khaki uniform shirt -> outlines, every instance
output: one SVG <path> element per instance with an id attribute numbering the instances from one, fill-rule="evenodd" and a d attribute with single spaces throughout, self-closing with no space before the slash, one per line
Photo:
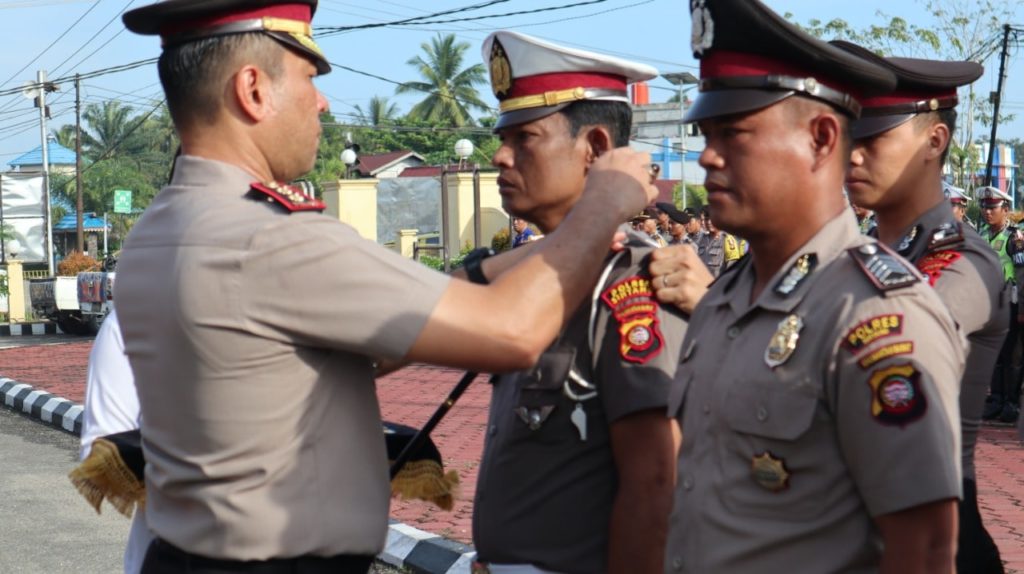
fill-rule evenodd
<path id="1" fill-rule="evenodd" d="M 148 524 L 156 535 L 185 550 L 209 557 L 248 560 L 304 555 L 377 554 L 385 542 L 390 488 L 384 438 L 374 384 L 373 358 L 399 359 L 407 353 L 449 280 L 358 236 L 352 228 L 314 212 L 289 213 L 277 204 L 248 197 L 253 176 L 233 165 L 181 156 L 171 185 L 162 190 L 131 232 L 120 260 L 116 295 L 126 346 L 139 391 L 145 452 Z"/>
<path id="2" fill-rule="evenodd" d="M 501 376 L 494 385 L 484 452 L 480 468 L 473 517 L 473 537 L 480 561 L 504 564 L 528 564 L 558 572 L 588 574 L 606 571 L 609 525 L 618 480 L 610 442 L 610 425 L 625 416 L 645 410 L 666 408 L 687 322 L 674 308 L 660 307 L 653 294 L 646 269 L 649 247 L 631 247 L 617 261 L 593 302 L 587 301 L 578 309 L 560 337 L 532 370 Z M 586 441 L 573 421 L 586 419 Z M 594 355 L 589 338 L 592 331 L 598 354 Z"/>
<path id="3" fill-rule="evenodd" d="M 958 224 L 947 201 L 942 201 L 919 218 L 906 232 L 894 248 L 903 248 L 899 252 L 927 275 L 930 283 L 948 308 L 967 338 L 969 345 L 964 376 L 961 383 L 960 400 L 963 476 L 972 480 L 975 476 L 974 453 L 983 409 L 994 367 L 1009 326 L 1010 287 L 1004 280 L 1000 260 L 989 244 L 970 227 Z"/>
<path id="4" fill-rule="evenodd" d="M 876 572 L 881 552 L 880 536 L 871 518 L 929 502 L 959 497 L 961 490 L 957 397 L 964 361 L 964 341 L 938 296 L 898 256 L 885 257 L 875 241 L 860 234 L 851 210 L 830 221 L 779 270 L 752 304 L 750 298 L 755 277 L 749 258 L 724 275 L 703 298 L 692 317 L 677 378 L 684 383 L 670 401 L 670 409 L 680 417 L 683 436 L 665 572 Z M 886 291 L 876 286 L 851 249 L 890 287 Z"/>

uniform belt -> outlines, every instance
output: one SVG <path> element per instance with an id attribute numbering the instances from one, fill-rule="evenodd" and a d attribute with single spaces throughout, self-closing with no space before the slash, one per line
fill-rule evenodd
<path id="1" fill-rule="evenodd" d="M 142 568 L 142 574 L 178 574 L 214 572 L 233 572 L 257 574 L 366 574 L 373 562 L 373 556 L 344 554 L 327 557 L 305 556 L 248 561 L 210 558 L 188 552 L 157 538 L 151 543 Z"/>

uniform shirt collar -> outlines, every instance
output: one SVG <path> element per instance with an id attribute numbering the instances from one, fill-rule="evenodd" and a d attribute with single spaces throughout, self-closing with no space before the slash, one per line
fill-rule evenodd
<path id="1" fill-rule="evenodd" d="M 192 156 L 183 155 L 178 157 L 175 164 L 174 175 L 171 182 L 171 186 L 198 187 L 213 187 L 236 193 L 240 190 L 248 190 L 253 182 L 257 181 L 256 177 L 244 169 L 229 163 Z"/>

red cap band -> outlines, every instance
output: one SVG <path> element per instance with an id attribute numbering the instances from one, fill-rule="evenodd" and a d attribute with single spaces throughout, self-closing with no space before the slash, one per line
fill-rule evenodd
<path id="1" fill-rule="evenodd" d="M 617 75 L 600 73 L 550 73 L 531 76 L 516 78 L 508 94 L 504 99 L 508 99 L 541 94 L 548 92 L 578 88 L 619 90 L 625 92 L 627 88 L 626 77 Z"/>
<path id="2" fill-rule="evenodd" d="M 197 20 L 182 22 L 178 22 L 171 26 L 161 28 L 161 36 L 171 36 L 187 31 L 214 27 L 241 21 L 258 19 L 268 17 L 305 22 L 310 23 L 312 19 L 312 13 L 311 6 L 307 4 L 280 4 L 248 10 L 226 13 Z"/>
<path id="3" fill-rule="evenodd" d="M 883 96 L 868 98 L 860 99 L 863 108 L 878 108 L 942 98 L 954 97 L 958 94 L 955 88 L 951 88 L 947 90 L 928 92 L 897 92 Z"/>
<path id="4" fill-rule="evenodd" d="M 789 76 L 796 78 L 807 78 L 812 77 L 824 85 L 842 92 L 856 96 L 856 91 L 835 81 L 829 77 L 822 78 L 806 70 L 788 63 L 758 55 L 725 51 L 721 50 L 714 50 L 700 59 L 700 70 L 701 78 L 756 77 L 775 75 Z"/>

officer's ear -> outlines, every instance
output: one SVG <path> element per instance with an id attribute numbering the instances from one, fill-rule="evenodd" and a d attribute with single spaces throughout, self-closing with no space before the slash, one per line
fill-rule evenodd
<path id="1" fill-rule="evenodd" d="M 834 112 L 822 110 L 811 117 L 808 125 L 811 137 L 811 144 L 814 166 L 819 167 L 842 150 L 845 127 L 840 118 Z M 847 162 L 844 160 L 843 164 L 845 168 Z"/>
<path id="2" fill-rule="evenodd" d="M 231 91 L 240 112 L 248 119 L 257 123 L 266 118 L 272 113 L 274 106 L 271 95 L 273 84 L 273 79 L 259 67 L 254 65 L 245 65 L 232 77 Z"/>
<path id="3" fill-rule="evenodd" d="M 598 157 L 614 148 L 612 137 L 607 127 L 599 125 L 584 127 L 585 133 L 581 133 L 579 137 L 583 137 L 588 149 L 587 154 L 587 161 L 588 165 Z"/>
<path id="4" fill-rule="evenodd" d="M 951 135 L 948 126 L 944 123 L 940 121 L 935 121 L 928 127 L 927 138 L 927 156 L 928 160 L 941 159 L 949 143 Z"/>

